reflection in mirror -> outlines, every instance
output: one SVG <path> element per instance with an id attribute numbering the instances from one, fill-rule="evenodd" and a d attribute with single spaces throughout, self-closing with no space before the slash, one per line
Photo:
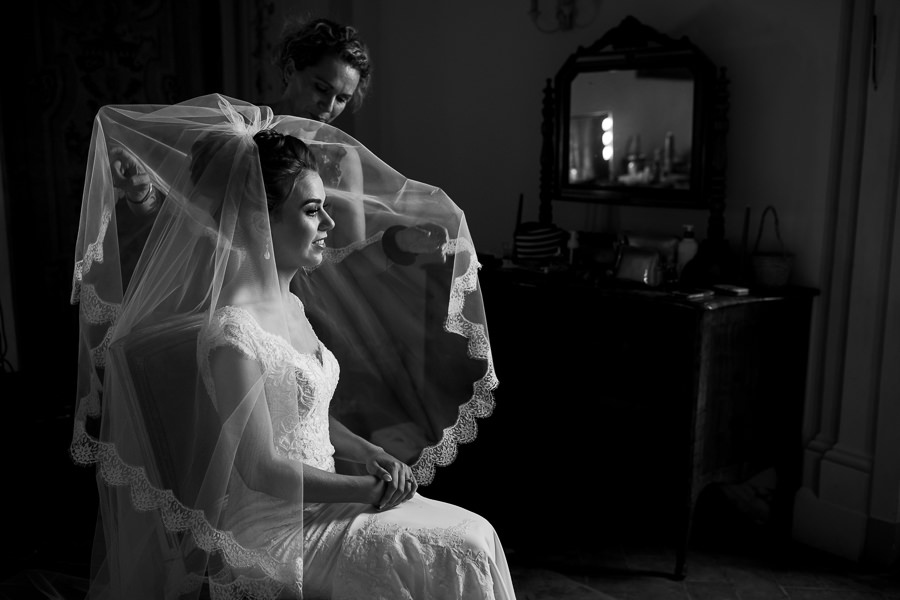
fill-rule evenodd
<path id="1" fill-rule="evenodd" d="M 648 206 L 709 210 L 706 246 L 718 244 L 724 239 L 725 172 L 729 98 L 728 81 L 724 68 L 719 69 L 688 37 L 671 38 L 629 16 L 588 47 L 580 46 L 569 56 L 553 78 L 546 81 L 542 106 L 542 135 L 539 222 L 552 224 L 552 202 L 559 201 L 592 202 L 628 206 Z"/>
<path id="2" fill-rule="evenodd" d="M 691 181 L 694 83 L 691 71 L 687 68 L 664 69 L 629 69 L 578 73 L 571 83 L 568 161 L 568 181 L 570 185 L 588 188 L 610 188 L 632 186 L 690 190 Z"/>

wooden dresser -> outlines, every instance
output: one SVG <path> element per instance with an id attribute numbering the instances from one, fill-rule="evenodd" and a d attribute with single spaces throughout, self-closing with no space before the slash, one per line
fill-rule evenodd
<path id="1" fill-rule="evenodd" d="M 455 464 L 439 469 L 434 483 L 421 491 L 427 495 L 460 504 L 486 516 L 494 523 L 505 545 L 523 549 L 551 548 L 557 545 L 589 547 L 591 538 L 643 520 L 671 525 L 676 577 L 683 577 L 693 514 L 700 493 L 710 482 L 740 482 L 762 470 L 774 468 L 778 482 L 770 522 L 789 536 L 793 495 L 799 484 L 801 461 L 801 419 L 804 400 L 810 321 L 814 290 L 794 288 L 759 291 L 740 297 L 716 296 L 703 300 L 684 300 L 668 292 L 611 283 L 588 284 L 570 275 L 484 268 L 480 277 L 498 380 L 495 415 L 480 422 L 479 439 L 461 449 Z"/>

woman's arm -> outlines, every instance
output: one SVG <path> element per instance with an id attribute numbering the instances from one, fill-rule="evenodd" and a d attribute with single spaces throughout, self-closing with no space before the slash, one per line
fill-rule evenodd
<path id="1" fill-rule="evenodd" d="M 216 392 L 217 409 L 220 415 L 224 437 L 237 443 L 235 465 L 244 481 L 252 489 L 291 501 L 316 502 L 355 502 L 375 504 L 384 496 L 386 483 L 377 477 L 370 475 L 354 476 L 331 473 L 289 459 L 278 454 L 275 449 L 272 427 L 265 396 L 261 369 L 255 361 L 247 358 L 231 347 L 219 347 L 210 354 L 210 365 Z"/>
<path id="2" fill-rule="evenodd" d="M 356 463 L 365 464 L 371 456 L 385 452 L 382 448 L 355 434 L 334 417 L 330 415 L 330 434 L 331 442 L 335 449 L 335 457 Z M 390 481 L 390 473 L 384 471 L 381 475 Z"/>
<path id="3" fill-rule="evenodd" d="M 358 153 L 354 148 L 347 147 L 330 151 L 326 150 L 322 155 L 325 164 L 320 165 L 321 174 L 326 185 L 338 186 L 344 193 L 331 194 L 326 200 L 325 205 L 327 211 L 335 221 L 335 226 L 328 236 L 332 238 L 329 243 L 334 247 L 344 247 L 366 239 L 366 225 L 362 199 L 363 189 L 362 167 Z M 334 155 L 341 156 L 334 175 L 329 176 L 328 170 L 334 168 L 331 164 Z"/>
<path id="4" fill-rule="evenodd" d="M 355 434 L 332 416 L 330 420 L 330 435 L 332 444 L 335 448 L 335 456 L 353 462 L 364 464 L 368 473 L 387 483 L 380 501 L 378 504 L 380 509 L 391 508 L 409 499 L 414 495 L 418 485 L 409 466 L 388 453 L 382 448 Z"/>
<path id="5" fill-rule="evenodd" d="M 381 245 L 373 245 L 369 248 L 377 247 L 393 262 L 400 265 L 412 265 L 419 254 L 435 254 L 440 257 L 440 250 L 449 238 L 446 228 L 433 223 L 401 222 L 397 217 L 384 214 L 385 222 L 367 224 L 364 208 L 363 195 L 364 191 L 362 165 L 357 149 L 350 147 L 344 147 L 337 171 L 339 174 L 340 188 L 350 194 L 333 194 L 326 203 L 326 208 L 333 218 L 336 224 L 331 234 L 332 238 L 331 243 L 332 247 L 341 248 L 366 239 L 366 232 L 386 228 Z"/>

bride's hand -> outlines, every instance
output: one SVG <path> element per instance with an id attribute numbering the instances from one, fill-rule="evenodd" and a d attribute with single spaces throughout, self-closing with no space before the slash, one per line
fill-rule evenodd
<path id="1" fill-rule="evenodd" d="M 381 510 L 386 510 L 394 507 L 410 499 L 415 493 L 418 485 L 409 466 L 381 449 L 367 458 L 366 465 L 367 472 L 385 482 L 384 492 L 380 500 L 376 505 Z"/>

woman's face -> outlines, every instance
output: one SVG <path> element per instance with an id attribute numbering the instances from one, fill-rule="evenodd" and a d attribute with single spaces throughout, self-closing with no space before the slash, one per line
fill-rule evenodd
<path id="1" fill-rule="evenodd" d="M 341 114 L 351 100 L 359 83 L 360 75 L 358 70 L 336 56 L 328 55 L 316 64 L 297 71 L 291 62 L 287 68 L 287 85 L 284 96 L 289 106 L 290 113 L 295 116 L 317 120 L 328 124 Z"/>
<path id="2" fill-rule="evenodd" d="M 274 258 L 278 268 L 293 269 L 305 267 L 310 268 L 317 266 L 321 263 L 327 234 L 334 226 L 334 222 L 324 209 L 325 193 L 323 182 L 317 173 L 309 172 L 298 180 L 287 200 L 271 214 L 270 223 Z"/>

